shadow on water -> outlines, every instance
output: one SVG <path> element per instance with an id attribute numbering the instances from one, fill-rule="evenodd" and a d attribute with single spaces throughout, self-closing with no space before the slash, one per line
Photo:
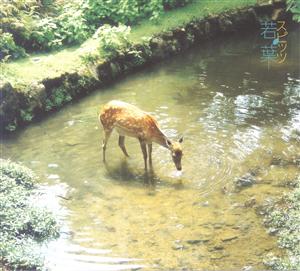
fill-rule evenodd
<path id="1" fill-rule="evenodd" d="M 110 164 L 109 162 L 105 162 L 104 165 L 106 170 L 105 175 L 106 177 L 119 183 L 126 186 L 132 186 L 141 187 L 141 185 L 152 191 L 155 191 L 157 184 L 161 184 L 165 187 L 172 187 L 176 189 L 183 189 L 185 188 L 181 179 L 175 182 L 171 180 L 160 174 L 156 174 L 154 166 L 152 166 L 146 171 L 143 169 L 138 170 L 131 167 L 130 166 L 127 159 L 123 158 L 118 163 Z"/>

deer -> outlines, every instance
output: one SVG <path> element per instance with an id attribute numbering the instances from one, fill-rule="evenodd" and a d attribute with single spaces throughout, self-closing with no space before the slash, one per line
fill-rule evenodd
<path id="1" fill-rule="evenodd" d="M 149 165 L 152 169 L 152 143 L 154 142 L 164 147 L 170 151 L 172 159 L 177 170 L 181 172 L 182 168 L 181 161 L 183 154 L 181 143 L 183 142 L 183 136 L 177 141 L 170 140 L 161 130 L 156 119 L 146 112 L 133 105 L 122 101 L 112 100 L 103 106 L 99 114 L 99 121 L 102 124 L 104 132 L 104 137 L 102 146 L 103 154 L 103 162 L 106 163 L 106 158 L 105 154 L 108 141 L 113 130 L 115 129 L 119 135 L 118 144 L 125 156 L 129 158 L 125 145 L 125 136 L 137 138 L 139 141 L 144 160 L 145 169 L 147 172 L 147 157 L 149 157 Z"/>

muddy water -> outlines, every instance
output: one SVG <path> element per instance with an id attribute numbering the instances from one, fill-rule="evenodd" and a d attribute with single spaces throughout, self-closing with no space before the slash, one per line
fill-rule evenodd
<path id="1" fill-rule="evenodd" d="M 295 33 L 289 33 L 288 59 L 282 64 L 269 68 L 260 61 L 259 43 L 256 36 L 242 41 L 230 40 L 217 45 L 211 44 L 203 49 L 196 48 L 188 53 L 142 71 L 103 90 L 97 92 L 76 104 L 69 106 L 40 123 L 34 124 L 16 136 L 2 142 L 2 155 L 15 161 L 20 161 L 37 172 L 46 190 L 54 192 L 46 204 L 50 205 L 65 193 L 66 200 L 61 200 L 64 210 L 62 219 L 64 223 L 62 237 L 47 248 L 47 266 L 54 270 L 89 270 L 156 269 L 239 270 L 246 266 L 263 269 L 262 259 L 268 252 L 281 253 L 276 248 L 276 240 L 268 235 L 255 211 L 256 206 L 270 196 L 280 195 L 285 190 L 284 183 L 293 179 L 300 172 L 294 161 L 300 154 L 300 90 L 298 41 Z M 97 112 L 100 105 L 112 99 L 119 99 L 136 105 L 155 116 L 166 134 L 172 139 L 184 136 L 183 175 L 177 176 L 168 151 L 156 145 L 153 151 L 154 171 L 144 174 L 142 156 L 137 139 L 127 138 L 126 143 L 130 158 L 125 159 L 117 143 L 117 134 L 112 135 L 108 145 L 106 166 L 101 162 L 100 142 L 102 138 L 102 131 L 97 122 Z M 235 188 L 234 181 L 251 173 L 255 182 L 253 186 L 239 190 Z"/>

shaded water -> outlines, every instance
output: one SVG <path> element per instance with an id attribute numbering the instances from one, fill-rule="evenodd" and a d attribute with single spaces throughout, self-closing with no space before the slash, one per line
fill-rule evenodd
<path id="1" fill-rule="evenodd" d="M 284 183 L 293 179 L 300 172 L 294 162 L 278 165 L 278 158 L 292 162 L 300 154 L 300 97 L 299 58 L 299 41 L 294 33 L 289 33 L 289 48 L 287 62 L 269 69 L 260 62 L 260 53 L 256 37 L 242 41 L 228 41 L 221 45 L 211 44 L 203 49 L 195 49 L 186 54 L 138 73 L 106 89 L 95 93 L 72 106 L 67 107 L 40 123 L 34 124 L 16 136 L 2 141 L 2 156 L 24 163 L 39 174 L 44 185 L 49 185 L 56 195 L 67 193 L 68 200 L 63 200 L 64 212 L 64 232 L 61 239 L 52 243 L 47 251 L 47 265 L 53 270 L 93 270 L 152 269 L 206 269 L 210 270 L 241 269 L 245 266 L 253 266 L 257 269 L 263 269 L 262 259 L 268 252 L 281 253 L 276 248 L 275 239 L 269 236 L 251 205 L 256 206 L 270 196 L 280 195 L 285 190 Z M 126 138 L 126 145 L 131 158 L 125 159 L 117 143 L 117 134 L 113 134 L 108 144 L 106 168 L 101 160 L 100 143 L 103 133 L 97 121 L 97 112 L 100 105 L 112 99 L 118 99 L 134 104 L 155 116 L 166 134 L 175 139 L 184 134 L 183 176 L 176 176 L 169 152 L 154 144 L 153 156 L 154 172 L 146 175 L 143 170 L 143 159 L 137 139 Z M 237 192 L 233 181 L 250 172 L 255 172 L 256 184 Z"/>

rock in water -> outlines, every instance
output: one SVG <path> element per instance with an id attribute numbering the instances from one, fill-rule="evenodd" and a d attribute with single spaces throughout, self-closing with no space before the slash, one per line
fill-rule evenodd
<path id="1" fill-rule="evenodd" d="M 255 177 L 250 173 L 246 173 L 246 174 L 239 178 L 238 178 L 234 181 L 236 188 L 240 189 L 243 188 L 252 186 L 252 185 L 257 182 L 256 181 Z"/>

